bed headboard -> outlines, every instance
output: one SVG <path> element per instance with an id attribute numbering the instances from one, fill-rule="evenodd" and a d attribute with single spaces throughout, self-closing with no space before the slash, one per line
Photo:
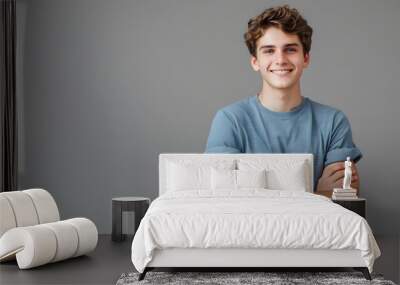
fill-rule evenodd
<path id="1" fill-rule="evenodd" d="M 298 160 L 305 161 L 307 167 L 307 171 L 308 187 L 307 192 L 313 192 L 313 154 L 246 154 L 223 154 L 199 153 L 195 154 L 181 153 L 163 153 L 159 155 L 159 195 L 160 195 L 166 192 L 167 176 L 167 162 L 177 160 L 188 160 L 192 161 L 208 159 L 211 160 L 217 160 L 221 159 L 226 160 L 230 160 L 234 161 L 241 158 L 244 159 L 261 159 L 282 160 L 286 161 L 289 160 Z"/>

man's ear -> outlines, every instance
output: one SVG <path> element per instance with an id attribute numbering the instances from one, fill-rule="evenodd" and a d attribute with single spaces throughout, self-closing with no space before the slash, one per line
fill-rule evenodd
<path id="1" fill-rule="evenodd" d="M 260 66 L 259 65 L 258 60 L 255 56 L 251 56 L 250 59 L 250 63 L 253 69 L 253 70 L 258 72 L 260 70 Z"/>
<path id="2" fill-rule="evenodd" d="M 304 66 L 305 68 L 309 66 L 310 62 L 310 53 L 306 53 L 308 54 L 305 54 L 304 59 Z"/>

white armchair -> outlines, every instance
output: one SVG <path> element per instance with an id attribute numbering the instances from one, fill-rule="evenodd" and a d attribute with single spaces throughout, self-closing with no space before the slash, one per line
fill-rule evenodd
<path id="1" fill-rule="evenodd" d="M 45 264 L 83 255 L 95 249 L 98 239 L 98 233 L 95 224 L 91 221 L 85 218 L 77 218 L 61 221 L 56 203 L 50 193 L 42 189 L 28 189 L 30 190 L 5 192 L 0 193 L 0 262 L 16 259 L 20 269 L 27 269 Z"/>

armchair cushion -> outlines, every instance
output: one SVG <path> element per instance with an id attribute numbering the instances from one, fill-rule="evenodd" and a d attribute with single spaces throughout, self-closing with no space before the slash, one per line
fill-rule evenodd
<path id="1" fill-rule="evenodd" d="M 0 239 L 0 260 L 8 260 L 15 255 L 20 269 L 27 269 L 45 264 L 83 255 L 91 251 L 96 247 L 98 239 L 97 230 L 93 222 L 84 218 L 76 218 L 67 220 L 32 226 L 14 228 L 6 232 Z"/>
<path id="2" fill-rule="evenodd" d="M 56 203 L 50 193 L 42 189 L 28 189 L 30 190 L 5 192 L 0 193 L 0 262 L 16 258 L 20 269 L 25 269 L 82 255 L 94 250 L 97 244 L 98 238 L 97 228 L 93 222 L 85 218 L 77 218 L 61 221 Z"/>

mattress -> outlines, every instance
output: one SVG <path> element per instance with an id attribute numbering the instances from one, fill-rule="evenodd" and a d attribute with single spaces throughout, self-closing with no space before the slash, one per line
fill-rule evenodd
<path id="1" fill-rule="evenodd" d="M 242 189 L 238 191 L 222 190 L 212 191 L 188 189 L 184 191 L 168 192 L 154 200 L 140 224 L 132 243 L 132 261 L 136 269 L 141 273 L 152 259 L 156 249 L 181 248 L 202 249 L 215 248 L 282 249 L 306 249 L 359 250 L 368 269 L 372 272 L 374 260 L 381 255 L 369 225 L 364 218 L 334 203 L 328 198 L 307 192 L 259 189 Z"/>

